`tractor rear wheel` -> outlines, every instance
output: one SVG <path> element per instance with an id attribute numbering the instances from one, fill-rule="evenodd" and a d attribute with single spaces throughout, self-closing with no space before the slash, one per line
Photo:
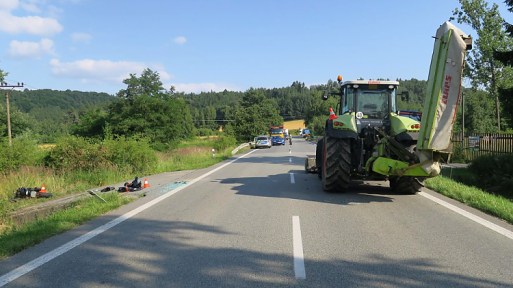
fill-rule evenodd
<path id="1" fill-rule="evenodd" d="M 390 183 L 390 187 L 394 192 L 402 194 L 415 194 L 420 191 L 423 186 L 424 188 L 424 183 L 425 177 L 421 177 L 405 176 L 400 177 L 394 176 L 389 179 Z M 416 152 L 416 145 L 412 145 L 406 148 L 411 152 Z"/>
<path id="2" fill-rule="evenodd" d="M 316 162 L 317 174 L 319 179 L 322 179 L 322 175 L 323 167 L 322 163 L 323 163 L 323 149 L 324 138 L 320 138 L 317 143 L 316 150 Z"/>
<path id="3" fill-rule="evenodd" d="M 347 190 L 349 186 L 351 166 L 351 144 L 350 139 L 343 139 L 331 137 L 325 134 L 323 146 L 322 181 L 322 186 L 324 190 L 328 192 L 337 191 L 343 191 Z"/>

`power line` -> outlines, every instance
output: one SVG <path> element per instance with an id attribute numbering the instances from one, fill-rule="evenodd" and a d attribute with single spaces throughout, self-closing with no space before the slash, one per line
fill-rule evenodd
<path id="1" fill-rule="evenodd" d="M 29 85 L 26 83 L 22 83 L 23 85 L 28 87 L 34 90 L 38 90 L 40 89 L 33 86 Z M 13 79 L 9 79 L 5 78 L 4 80 L 12 82 L 18 82 L 19 84 L 19 81 Z"/>
<path id="2" fill-rule="evenodd" d="M 234 120 L 226 120 L 221 119 L 217 120 L 193 120 L 191 121 L 196 121 L 196 122 L 200 121 L 204 121 L 208 122 L 209 121 L 224 122 L 231 121 L 236 121 Z"/>

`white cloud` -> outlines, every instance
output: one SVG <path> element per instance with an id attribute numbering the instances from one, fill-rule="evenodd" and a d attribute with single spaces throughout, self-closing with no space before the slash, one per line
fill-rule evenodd
<path id="1" fill-rule="evenodd" d="M 220 92 L 224 91 L 225 89 L 229 91 L 241 91 L 243 90 L 233 84 L 225 83 L 190 83 L 186 84 L 180 83 L 171 83 L 163 85 L 168 90 L 170 86 L 174 86 L 178 92 L 192 93 L 209 92 L 211 91 Z"/>
<path id="2" fill-rule="evenodd" d="M 160 76 L 161 82 L 162 80 L 166 81 L 171 79 L 175 77 L 174 76 L 167 73 L 166 71 L 161 70 L 159 71 L 158 71 Z"/>
<path id="3" fill-rule="evenodd" d="M 93 37 L 89 34 L 85 33 L 73 33 L 72 32 L 71 37 L 74 42 L 80 42 L 89 43 L 89 42 L 92 38 Z"/>
<path id="4" fill-rule="evenodd" d="M 19 17 L 11 15 L 9 11 L 0 10 L 0 31 L 2 31 L 13 34 L 26 33 L 43 36 L 50 36 L 60 32 L 64 29 L 57 20 L 49 18 L 45 18 L 37 16 L 33 16 Z"/>
<path id="5" fill-rule="evenodd" d="M 8 11 L 13 10 L 17 8 L 18 8 L 19 2 L 18 0 L 0 0 L 0 10 L 4 11 Z"/>
<path id="6" fill-rule="evenodd" d="M 21 8 L 30 13 L 40 13 L 41 9 L 36 5 L 43 2 L 33 0 L 29 0 L 21 2 L 18 0 L 0 0 L 0 32 L 5 32 L 13 34 L 27 33 L 42 36 L 50 36 L 61 32 L 63 29 L 62 25 L 55 19 L 51 18 L 36 16 L 29 16 L 19 17 L 11 14 L 11 10 L 15 10 L 21 7 Z"/>
<path id="7" fill-rule="evenodd" d="M 173 41 L 176 43 L 181 45 L 182 44 L 186 43 L 187 41 L 185 37 L 182 36 L 175 38 Z"/>
<path id="8" fill-rule="evenodd" d="M 14 58 L 21 58 L 38 59 L 47 54 L 56 56 L 54 49 L 54 42 L 49 39 L 43 39 L 39 42 L 20 42 L 15 40 L 11 41 L 8 51 L 7 50 L 8 55 Z"/>
<path id="9" fill-rule="evenodd" d="M 123 80 L 129 77 L 130 73 L 134 73 L 140 75 L 143 70 L 147 68 L 153 69 L 159 72 L 162 80 L 166 80 L 173 77 L 165 71 L 159 71 L 162 65 L 140 62 L 121 61 L 115 62 L 108 60 L 96 60 L 86 59 L 73 62 L 61 62 L 57 59 L 51 59 L 50 64 L 52 74 L 58 77 L 80 79 L 82 83 L 88 83 L 101 84 L 110 83 L 121 84 Z"/>
<path id="10" fill-rule="evenodd" d="M 34 4 L 32 3 L 28 3 L 22 2 L 21 4 L 21 8 L 28 12 L 33 13 L 41 13 L 41 9 Z"/>
<path id="11" fill-rule="evenodd" d="M 57 18 L 61 15 L 60 14 L 64 12 L 64 10 L 53 5 L 49 5 L 47 8 L 47 12 L 46 14 L 51 18 Z"/>

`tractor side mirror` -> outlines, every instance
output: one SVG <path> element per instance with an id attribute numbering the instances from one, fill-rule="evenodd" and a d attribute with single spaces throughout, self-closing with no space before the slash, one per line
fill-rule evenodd
<path id="1" fill-rule="evenodd" d="M 330 96 L 328 91 L 326 90 L 325 89 L 322 93 L 322 100 L 328 100 L 329 96 Z"/>
<path id="2" fill-rule="evenodd" d="M 401 100 L 404 101 L 408 102 L 410 101 L 409 92 L 407 91 L 403 91 L 401 94 Z"/>

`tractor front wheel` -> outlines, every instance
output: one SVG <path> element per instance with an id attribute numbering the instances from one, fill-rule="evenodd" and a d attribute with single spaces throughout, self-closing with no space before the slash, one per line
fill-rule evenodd
<path id="1" fill-rule="evenodd" d="M 389 178 L 390 183 L 390 187 L 394 192 L 402 194 L 415 194 L 420 191 L 423 186 L 424 188 L 424 183 L 425 177 L 404 176 L 400 177 L 394 176 Z M 413 153 L 416 151 L 416 145 L 412 145 L 406 148 Z"/>
<path id="2" fill-rule="evenodd" d="M 399 177 L 395 176 L 389 178 L 390 184 L 390 188 L 395 192 L 401 194 L 415 194 L 420 191 L 423 186 L 424 188 L 424 177 L 419 177 L 405 176 Z"/>

